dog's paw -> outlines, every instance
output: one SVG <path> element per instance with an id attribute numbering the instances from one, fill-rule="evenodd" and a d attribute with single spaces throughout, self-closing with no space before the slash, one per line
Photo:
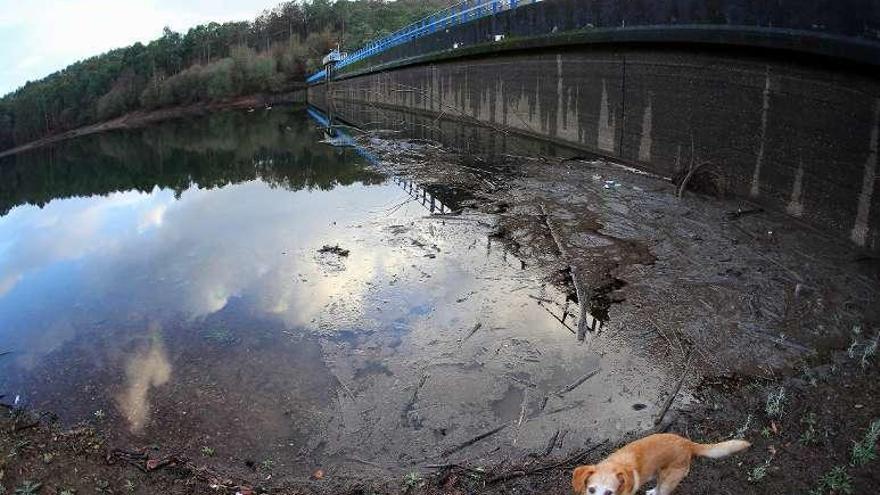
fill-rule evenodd
<path id="1" fill-rule="evenodd" d="M 657 495 L 657 489 L 655 488 L 646 491 L 646 495 Z"/>

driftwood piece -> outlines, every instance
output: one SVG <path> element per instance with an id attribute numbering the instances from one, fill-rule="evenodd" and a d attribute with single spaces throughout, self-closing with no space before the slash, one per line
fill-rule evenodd
<path id="1" fill-rule="evenodd" d="M 382 466 L 377 463 L 366 460 L 358 457 L 352 456 L 348 456 L 347 459 L 362 464 L 380 469 L 384 469 L 383 466 Z"/>
<path id="2" fill-rule="evenodd" d="M 541 202 L 540 207 L 541 213 L 543 217 L 545 226 L 550 234 L 556 246 L 559 255 L 566 260 L 568 259 L 568 255 L 556 231 L 551 224 L 550 217 L 546 209 L 545 205 Z"/>
<path id="3" fill-rule="evenodd" d="M 584 341 L 587 333 L 590 328 L 587 324 L 587 300 L 588 298 L 579 281 L 579 277 L 577 268 L 573 264 L 570 268 L 571 279 L 576 291 L 580 312 L 577 324 L 577 337 L 579 341 Z"/>
<path id="4" fill-rule="evenodd" d="M 471 446 L 477 443 L 498 433 L 506 428 L 509 424 L 502 424 L 467 441 L 444 451 L 441 457 L 447 457 L 452 454 Z"/>
<path id="5" fill-rule="evenodd" d="M 726 212 L 725 217 L 729 220 L 735 220 L 747 216 L 762 213 L 766 210 L 760 207 L 755 207 L 753 208 L 745 208 L 747 209 L 739 208 L 734 211 Z"/>
<path id="6" fill-rule="evenodd" d="M 695 146 L 693 134 L 691 134 L 691 146 L 690 161 L 687 174 L 682 179 L 678 186 L 676 193 L 677 198 L 682 198 L 683 194 L 694 174 L 704 166 L 710 165 L 710 161 L 705 161 L 695 164 L 696 156 Z"/>
<path id="7" fill-rule="evenodd" d="M 526 411 L 528 403 L 529 397 L 529 389 L 527 388 L 524 390 L 520 413 L 518 420 L 516 424 L 516 433 L 513 440 L 513 445 L 517 444 L 520 431 L 523 423 L 526 418 Z"/>
<path id="8" fill-rule="evenodd" d="M 581 377 L 566 387 L 558 391 L 553 393 L 553 395 L 562 396 L 567 393 L 572 391 L 591 378 L 600 372 L 602 368 L 596 368 Z"/>
<path id="9" fill-rule="evenodd" d="M 561 318 L 556 315 L 548 308 L 542 304 L 540 300 L 538 300 L 538 305 L 540 306 L 549 314 L 567 329 L 573 334 L 577 334 L 577 332 L 573 329 Z"/>
<path id="10" fill-rule="evenodd" d="M 555 302 L 551 300 L 546 298 L 535 296 L 531 294 L 528 294 L 528 298 L 529 297 L 539 302 L 543 302 L 545 303 L 552 304 Z"/>
<path id="11" fill-rule="evenodd" d="M 674 389 L 665 402 L 660 413 L 653 423 L 655 427 L 659 426 L 663 421 L 670 408 L 681 389 L 684 381 L 690 369 L 690 358 L 692 354 L 689 352 L 686 362 L 685 368 Z"/>
<path id="12" fill-rule="evenodd" d="M 407 423 L 409 422 L 409 414 L 413 409 L 415 402 L 417 401 L 418 395 L 421 389 L 425 384 L 428 378 L 428 374 L 423 374 L 411 397 L 403 409 L 401 416 L 404 422 Z"/>
<path id="13" fill-rule="evenodd" d="M 553 436 L 549 440 L 546 447 L 541 456 L 544 457 L 548 456 L 553 450 L 556 446 L 560 434 L 560 430 L 557 429 Z"/>
<path id="14" fill-rule="evenodd" d="M 542 400 L 542 402 L 540 406 L 540 411 L 542 411 L 545 409 L 550 397 L 549 395 L 545 395 Z"/>
<path id="15" fill-rule="evenodd" d="M 541 466 L 535 468 L 518 470 L 504 473 L 489 479 L 486 483 L 490 485 L 521 477 L 530 476 L 543 472 L 561 468 L 572 468 L 582 464 L 585 459 L 593 452 L 607 444 L 607 439 L 581 452 L 563 460 L 552 464 Z"/>
<path id="16" fill-rule="evenodd" d="M 479 322 L 478 321 L 465 337 L 460 340 L 459 345 L 460 346 L 466 341 L 470 338 L 482 327 L 482 323 Z"/>
<path id="17" fill-rule="evenodd" d="M 683 194 L 686 189 L 688 184 L 692 178 L 694 174 L 702 168 L 712 164 L 708 161 L 704 161 L 696 165 L 691 164 L 691 166 L 679 185 L 676 194 L 677 198 L 682 198 Z"/>
<path id="18" fill-rule="evenodd" d="M 540 207 L 545 225 L 554 241 L 558 252 L 562 259 L 569 264 L 569 269 L 571 278 L 577 297 L 580 310 L 577 327 L 577 337 L 579 341 L 584 341 L 589 328 L 586 317 L 587 311 L 587 302 L 589 298 L 580 283 L 579 278 L 578 270 L 576 266 L 570 263 L 570 257 L 561 240 L 553 226 L 545 205 L 541 202 Z"/>
<path id="19" fill-rule="evenodd" d="M 460 463 L 452 462 L 451 463 L 439 464 L 429 464 L 422 466 L 426 469 L 436 469 L 441 470 L 454 469 L 458 469 L 476 474 L 481 476 L 485 475 L 485 471 L 482 469 L 469 467 Z"/>
<path id="20" fill-rule="evenodd" d="M 107 456 L 106 460 L 109 466 L 120 460 L 136 468 L 142 472 L 147 473 L 145 462 L 148 458 L 147 454 L 143 452 L 134 452 L 116 448 L 112 450 Z"/>
<path id="21" fill-rule="evenodd" d="M 526 409 L 528 404 L 529 394 L 529 390 L 525 388 L 523 395 L 523 399 L 521 403 L 521 409 L 517 424 L 518 429 L 522 424 L 526 415 Z"/>

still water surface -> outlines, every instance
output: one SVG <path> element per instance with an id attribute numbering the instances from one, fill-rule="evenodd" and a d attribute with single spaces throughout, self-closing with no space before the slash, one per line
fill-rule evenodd
<path id="1" fill-rule="evenodd" d="M 451 204 L 414 184 L 381 175 L 358 150 L 322 145 L 323 132 L 303 109 L 228 113 L 78 139 L 0 161 L 0 349 L 13 351 L 0 360 L 0 393 L 31 407 L 55 411 L 66 424 L 84 421 L 102 424 L 115 446 L 153 446 L 198 457 L 205 446 L 217 452 L 212 461 L 243 470 L 252 468 L 290 473 L 351 464 L 367 470 L 400 469 L 450 458 L 497 456 L 543 450 L 556 430 L 569 431 L 565 450 L 581 447 L 588 441 L 649 424 L 652 410 L 636 412 L 631 405 L 649 401 L 642 391 L 656 389 L 662 378 L 645 372 L 651 367 L 626 354 L 601 357 L 582 344 L 548 311 L 561 315 L 565 297 L 491 239 L 491 216 L 442 217 Z M 491 440 L 457 451 L 458 444 L 501 425 L 509 425 Z M 596 368 L 601 373 L 570 392 L 554 394 Z M 337 244 L 348 256 L 318 251 Z"/>

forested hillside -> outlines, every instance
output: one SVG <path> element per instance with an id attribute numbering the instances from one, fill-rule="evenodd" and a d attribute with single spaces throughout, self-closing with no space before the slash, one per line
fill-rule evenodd
<path id="1" fill-rule="evenodd" d="M 56 133 L 110 119 L 138 109 L 148 109 L 201 102 L 214 102 L 248 94 L 288 91 L 302 83 L 307 73 L 315 69 L 324 55 L 339 42 L 347 49 L 354 49 L 371 39 L 381 36 L 448 5 L 449 0 L 337 0 L 307 0 L 303 2 L 287 2 L 264 12 L 252 21 L 207 24 L 194 27 L 184 34 L 165 29 L 159 38 L 146 44 L 138 43 L 78 62 L 39 81 L 29 83 L 0 99 L 0 151 Z"/>

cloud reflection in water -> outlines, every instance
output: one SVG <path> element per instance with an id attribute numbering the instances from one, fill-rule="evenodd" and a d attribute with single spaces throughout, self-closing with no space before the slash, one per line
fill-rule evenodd
<path id="1" fill-rule="evenodd" d="M 117 397 L 117 404 L 123 416 L 127 419 L 130 429 L 133 433 L 140 433 L 149 419 L 151 411 L 149 397 L 151 389 L 163 385 L 168 382 L 171 376 L 172 370 L 162 339 L 161 330 L 158 324 L 151 322 L 149 332 L 150 341 L 148 345 L 140 349 L 129 361 L 126 367 L 126 382 L 124 392 Z"/>

